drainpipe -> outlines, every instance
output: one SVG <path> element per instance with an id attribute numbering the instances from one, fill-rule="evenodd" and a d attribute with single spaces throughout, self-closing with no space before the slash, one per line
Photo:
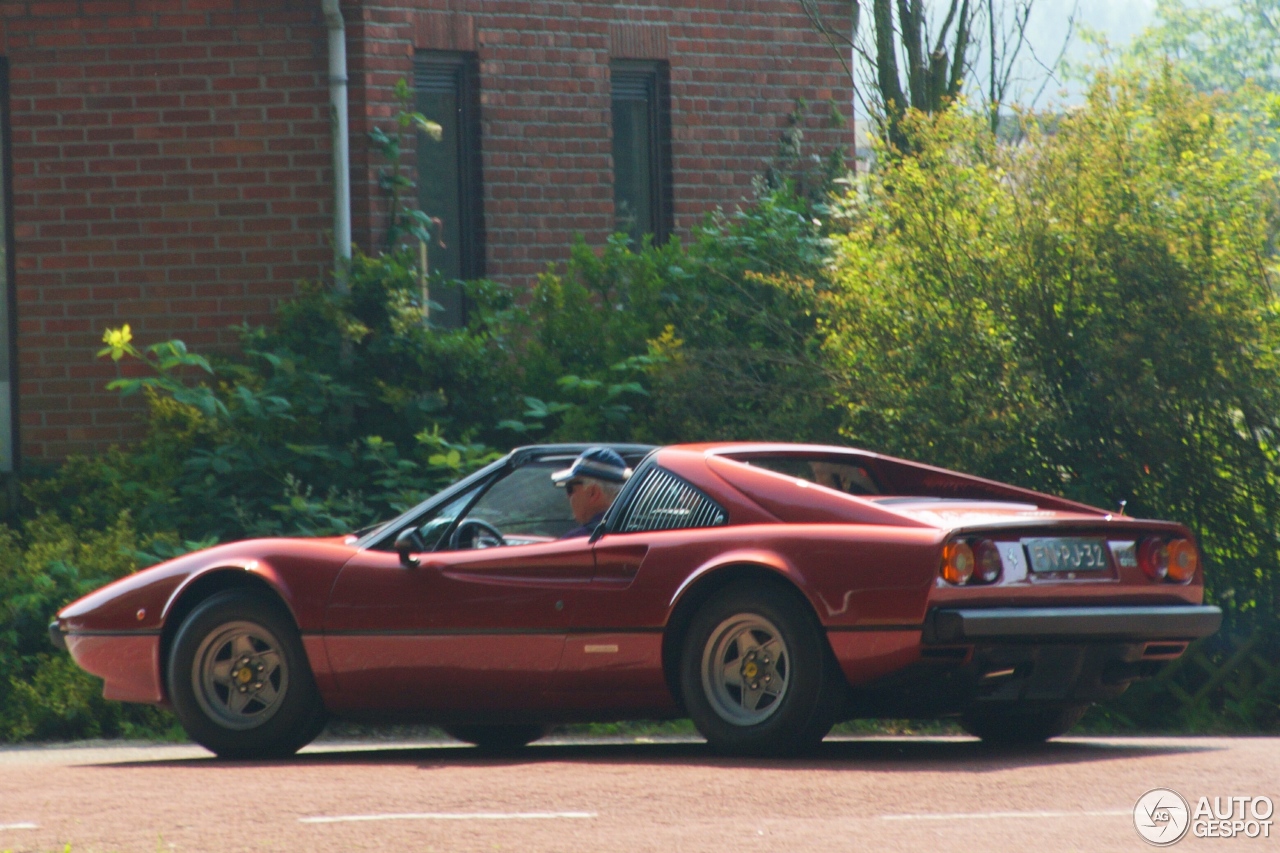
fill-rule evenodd
<path id="1" fill-rule="evenodd" d="M 333 236 L 335 285 L 339 292 L 347 292 L 347 266 L 352 254 L 351 237 L 350 162 L 346 48 L 344 23 L 338 0 L 321 0 L 322 11 L 328 28 L 329 76 L 334 180 L 334 224 Z"/>

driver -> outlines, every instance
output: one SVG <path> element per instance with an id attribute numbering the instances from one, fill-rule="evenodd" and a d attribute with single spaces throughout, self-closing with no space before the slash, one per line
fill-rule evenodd
<path id="1" fill-rule="evenodd" d="M 622 457 L 612 449 L 596 446 L 583 451 L 569 467 L 551 475 L 554 485 L 565 489 L 574 518 L 581 525 L 561 535 L 562 539 L 589 535 L 594 532 L 631 473 Z"/>

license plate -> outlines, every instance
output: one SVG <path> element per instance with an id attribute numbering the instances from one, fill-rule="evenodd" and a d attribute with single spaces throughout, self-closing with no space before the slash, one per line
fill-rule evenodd
<path id="1" fill-rule="evenodd" d="M 1029 558 L 1030 567 L 1033 572 L 1058 572 L 1101 571 L 1109 568 L 1106 540 L 1098 538 L 1029 538 L 1022 540 Z"/>

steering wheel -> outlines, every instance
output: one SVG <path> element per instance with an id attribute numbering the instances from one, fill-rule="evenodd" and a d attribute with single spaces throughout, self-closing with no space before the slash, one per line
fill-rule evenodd
<path id="1" fill-rule="evenodd" d="M 488 522 L 480 518 L 473 517 L 465 519 L 458 524 L 453 533 L 450 540 L 450 550 L 455 550 L 471 548 L 484 548 L 504 546 L 508 544 L 499 530 Z"/>

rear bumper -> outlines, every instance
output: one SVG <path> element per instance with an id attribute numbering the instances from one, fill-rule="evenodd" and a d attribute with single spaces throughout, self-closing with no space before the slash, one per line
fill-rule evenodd
<path id="1" fill-rule="evenodd" d="M 1029 639 L 1037 641 L 1122 641 L 1193 640 L 1214 634 L 1221 624 L 1222 610 L 1212 606 L 1172 606 L 1078 607 L 1036 608 L 946 608 L 932 611 L 925 625 L 923 642 L 938 644 L 1014 641 Z"/>
<path id="2" fill-rule="evenodd" d="M 852 716 L 903 718 L 947 716 L 985 705 L 1004 707 L 1024 703 L 1063 706 L 1087 704 L 1119 696 L 1133 681 L 1154 676 L 1170 661 L 1181 655 L 1191 641 L 1210 635 L 1219 628 L 1223 614 L 1218 607 L 1195 605 L 1154 606 L 999 608 L 942 607 L 930 611 L 914 646 L 914 662 L 885 669 L 885 675 L 862 681 L 850 675 Z M 858 634 L 863 645 L 871 634 Z"/>

